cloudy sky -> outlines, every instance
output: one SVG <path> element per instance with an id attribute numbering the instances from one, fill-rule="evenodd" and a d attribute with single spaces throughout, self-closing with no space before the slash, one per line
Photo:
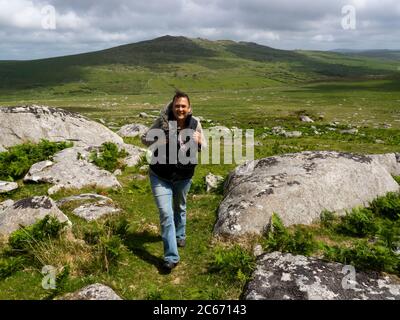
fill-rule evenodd
<path id="1" fill-rule="evenodd" d="M 168 34 L 207 38 L 212 40 L 225 39 L 240 41 L 250 41 L 282 49 L 305 49 L 328 50 L 340 48 L 357 49 L 400 49 L 400 0 L 194 0 L 67 0 L 0 0 L 0 60 L 11 59 L 32 59 L 93 51 L 112 47 L 118 45 L 150 39 Z"/>

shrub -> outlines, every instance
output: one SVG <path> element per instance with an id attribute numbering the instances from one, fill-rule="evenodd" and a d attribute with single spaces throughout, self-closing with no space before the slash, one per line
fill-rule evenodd
<path id="1" fill-rule="evenodd" d="M 94 150 L 90 155 L 90 160 L 99 167 L 111 172 L 114 172 L 118 168 L 122 168 L 122 164 L 119 159 L 126 157 L 129 154 L 123 149 L 119 151 L 117 145 L 113 143 L 109 142 L 105 142 L 100 146 L 99 154 Z"/>
<path id="2" fill-rule="evenodd" d="M 399 270 L 400 265 L 398 256 L 391 250 L 385 246 L 377 245 L 372 245 L 363 239 L 362 241 L 357 242 L 355 246 L 351 248 L 345 248 L 337 246 L 331 247 L 325 247 L 324 253 L 324 257 L 329 260 L 339 262 L 343 264 L 352 265 L 356 268 L 363 270 L 367 270 L 384 271 L 399 274 L 400 268 Z"/>
<path id="3" fill-rule="evenodd" d="M 400 221 L 393 222 L 393 221 L 386 219 L 379 223 L 379 229 L 377 233 L 378 238 L 381 244 L 392 250 L 396 250 L 400 245 Z"/>
<path id="4" fill-rule="evenodd" d="M 54 289 L 51 289 L 51 291 L 47 297 L 46 298 L 46 299 L 51 300 L 65 290 L 66 285 L 70 274 L 70 268 L 68 264 L 61 269 L 61 271 L 57 272 L 55 281 L 55 285 L 56 285 Z"/>
<path id="5" fill-rule="evenodd" d="M 370 205 L 371 210 L 378 216 L 380 216 L 388 218 L 392 220 L 395 220 L 400 218 L 400 194 L 398 193 L 391 192 L 386 195 L 386 196 L 375 199 Z"/>
<path id="6" fill-rule="evenodd" d="M 107 236 L 101 237 L 99 242 L 97 246 L 101 261 L 101 266 L 102 264 L 103 269 L 109 272 L 112 266 L 116 264 L 116 263 L 122 255 L 123 244 L 121 239 L 117 236 L 113 235 L 111 236 Z"/>
<path id="7" fill-rule="evenodd" d="M 236 245 L 230 249 L 226 249 L 219 247 L 215 249 L 214 255 L 214 259 L 211 264 L 210 271 L 213 272 L 218 272 L 222 274 L 230 281 L 239 281 L 244 284 L 250 277 L 255 267 L 255 257 L 244 249 L 238 245 Z"/>
<path id="8" fill-rule="evenodd" d="M 61 232 L 67 224 L 67 222 L 59 222 L 55 217 L 47 215 L 43 219 L 38 221 L 34 224 L 28 227 L 22 228 L 13 232 L 9 238 L 9 244 L 12 249 L 25 251 L 30 249 L 35 243 L 50 239 L 55 238 L 59 236 Z"/>
<path id="9" fill-rule="evenodd" d="M 25 261 L 24 257 L 10 257 L 6 258 L 0 259 L 0 280 L 4 279 L 8 277 L 17 271 L 21 270 L 23 267 Z"/>
<path id="10" fill-rule="evenodd" d="M 346 214 L 346 216 L 340 218 L 340 223 L 336 227 L 337 232 L 347 235 L 353 236 L 362 237 L 369 235 L 374 235 L 377 231 L 377 227 L 374 215 L 369 209 L 363 208 L 354 208 L 351 212 Z"/>
<path id="11" fill-rule="evenodd" d="M 47 140 L 41 140 L 38 144 L 28 143 L 23 144 L 11 147 L 5 152 L 0 153 L 0 180 L 14 180 L 23 177 L 29 170 L 31 166 L 35 163 L 46 160 L 57 152 L 73 145 L 72 143 L 62 142 L 51 142 Z"/>
<path id="12" fill-rule="evenodd" d="M 294 254 L 309 255 L 316 249 L 317 245 L 313 238 L 312 233 L 298 226 L 295 229 L 294 233 L 289 231 L 283 224 L 279 216 L 273 213 L 271 220 L 271 224 L 266 236 L 266 239 L 264 243 L 264 246 L 267 251 L 274 251 L 289 252 Z"/>
<path id="13" fill-rule="evenodd" d="M 125 218 L 116 218 L 118 219 L 114 219 L 108 220 L 105 224 L 105 226 L 109 228 L 111 233 L 115 235 L 116 235 L 122 239 L 125 239 L 128 233 L 129 225 L 130 227 L 129 221 Z"/>
<path id="14" fill-rule="evenodd" d="M 326 210 L 324 210 L 320 215 L 320 221 L 322 226 L 326 228 L 331 229 L 333 226 L 336 219 L 336 218 L 333 212 Z"/>
<path id="15" fill-rule="evenodd" d="M 206 185 L 204 181 L 204 177 L 200 178 L 193 178 L 189 193 L 190 192 L 192 194 L 201 194 L 206 192 Z"/>

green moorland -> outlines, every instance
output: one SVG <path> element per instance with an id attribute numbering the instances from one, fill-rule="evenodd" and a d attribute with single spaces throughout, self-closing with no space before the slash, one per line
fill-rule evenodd
<path id="1" fill-rule="evenodd" d="M 103 120 L 115 132 L 122 125 L 135 122 L 150 125 L 153 120 L 138 117 L 140 111 L 155 115 L 170 99 L 176 87 L 190 93 L 195 115 L 214 120 L 212 124 L 204 122 L 203 126 L 222 125 L 255 130 L 255 157 L 260 158 L 278 154 L 308 150 L 335 150 L 368 154 L 400 151 L 400 82 L 399 63 L 394 54 L 383 59 L 379 56 L 307 51 L 282 51 L 255 44 L 167 36 L 157 39 L 87 54 L 31 61 L 0 61 L 0 105 L 43 104 L 81 113 L 96 121 Z M 255 265 L 251 252 L 255 244 L 262 244 L 265 250 L 279 250 L 317 256 L 330 260 L 353 264 L 360 269 L 370 269 L 400 275 L 399 259 L 393 252 L 398 245 L 400 201 L 396 194 L 375 201 L 369 209 L 355 209 L 344 219 L 325 212 L 320 221 L 311 226 L 295 226 L 287 229 L 280 225 L 279 216 L 275 220 L 276 233 L 240 239 L 239 246 L 212 236 L 218 206 L 223 197 L 221 190 L 209 194 L 205 192 L 204 177 L 210 172 L 226 177 L 236 165 L 198 165 L 188 200 L 187 247 L 180 249 L 181 263 L 170 275 L 159 271 L 162 252 L 157 211 L 153 201 L 148 180 L 135 179 L 141 165 L 125 169 L 118 179 L 123 187 L 119 190 L 64 190 L 52 196 L 56 200 L 66 196 L 86 192 L 96 192 L 109 196 L 123 210 L 120 215 L 89 223 L 72 215 L 72 211 L 78 204 L 61 207 L 73 223 L 74 242 L 54 221 L 43 221 L 31 228 L 14 233 L 11 242 L 0 244 L 0 299 L 50 299 L 92 283 L 99 282 L 109 285 L 124 299 L 239 299 Z M 16 148 L 0 155 L 0 179 L 15 180 L 21 187 L 17 190 L 0 196 L 0 201 L 46 194 L 49 185 L 24 183 L 19 167 L 26 169 L 39 152 L 31 146 Z M 58 267 L 57 287 L 56 291 L 43 289 L 41 269 L 45 264 Z M 270 130 L 275 126 L 302 132 L 301 138 L 288 138 L 272 135 Z M 56 146 L 44 141 L 38 148 L 45 149 L 47 157 L 66 145 Z M 358 134 L 340 134 L 339 129 L 358 128 Z M 302 123 L 298 117 L 303 114 L 315 119 L 314 123 Z M 139 139 L 131 138 L 125 142 L 141 146 Z M 332 121 L 336 123 L 337 131 L 330 131 Z"/>

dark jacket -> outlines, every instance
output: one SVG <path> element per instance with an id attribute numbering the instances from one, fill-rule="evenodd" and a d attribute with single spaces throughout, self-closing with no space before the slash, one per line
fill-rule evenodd
<path id="1" fill-rule="evenodd" d="M 176 164 L 170 163 L 169 158 L 169 140 L 166 144 L 166 154 L 164 158 L 165 163 L 150 164 L 150 170 L 159 177 L 166 180 L 175 181 L 189 179 L 193 177 L 196 164 L 195 161 L 188 164 L 183 164 L 179 162 L 179 157 Z M 162 110 L 159 119 L 158 117 L 149 130 L 154 129 L 162 129 L 168 138 L 169 133 L 169 121 L 174 121 L 175 119 L 172 109 L 172 102 Z M 195 118 L 190 112 L 185 121 L 185 128 L 191 129 L 200 133 L 203 141 L 196 147 L 200 152 L 202 145 L 205 146 L 205 140 L 202 128 L 199 119 Z M 148 130 L 146 133 L 142 135 L 141 139 L 144 144 L 148 146 L 152 145 L 155 142 L 147 139 Z M 177 152 L 178 154 L 181 147 L 181 145 L 178 140 L 180 129 L 175 136 L 177 145 Z M 155 149 L 154 154 L 156 157 L 158 154 L 158 149 Z M 184 143 L 189 141 L 188 137 Z M 187 150 L 187 156 L 189 153 Z"/>

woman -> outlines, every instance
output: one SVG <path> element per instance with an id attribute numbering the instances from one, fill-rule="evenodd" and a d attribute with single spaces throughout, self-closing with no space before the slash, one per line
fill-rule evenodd
<path id="1" fill-rule="evenodd" d="M 161 230 L 164 249 L 164 261 L 163 268 L 171 270 L 179 263 L 178 247 L 184 247 L 186 243 L 186 197 L 190 188 L 196 164 L 193 160 L 193 150 L 200 151 L 205 144 L 205 140 L 199 119 L 193 117 L 189 96 L 182 92 L 177 91 L 172 100 L 162 112 L 160 116 L 151 127 L 141 138 L 143 143 L 148 146 L 152 145 L 153 152 L 149 172 L 151 186 L 154 198 L 159 211 Z M 179 155 L 190 155 L 191 161 L 183 164 Z M 160 132 L 163 133 L 160 138 Z"/>

